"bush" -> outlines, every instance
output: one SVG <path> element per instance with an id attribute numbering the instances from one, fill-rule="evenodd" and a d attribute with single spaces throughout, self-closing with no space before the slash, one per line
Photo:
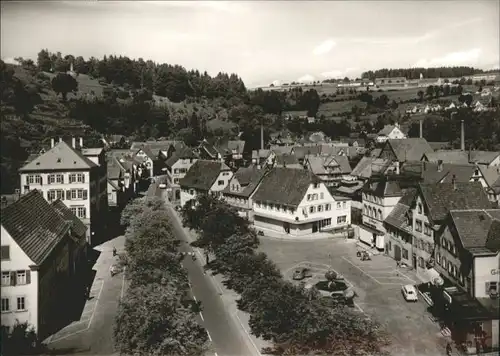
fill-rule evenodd
<path id="1" fill-rule="evenodd" d="M 41 353 L 45 350 L 45 346 L 38 340 L 38 337 L 33 327 L 26 322 L 22 323 L 16 320 L 16 324 L 12 327 L 12 331 L 9 332 L 8 328 L 2 325 L 2 355 L 36 355 Z"/>

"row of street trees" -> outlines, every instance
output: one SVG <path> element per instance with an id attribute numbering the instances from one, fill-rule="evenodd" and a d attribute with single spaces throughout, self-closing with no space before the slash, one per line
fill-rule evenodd
<path id="1" fill-rule="evenodd" d="M 122 213 L 121 222 L 126 228 L 126 256 L 122 258 L 126 267 L 127 277 L 130 284 L 119 309 L 114 330 L 115 347 L 120 354 L 135 355 L 169 355 L 176 356 L 187 355 L 192 356 L 203 355 L 209 345 L 206 330 L 197 323 L 194 311 L 188 297 L 188 282 L 187 275 L 181 264 L 182 257 L 178 250 L 179 241 L 174 234 L 162 200 L 158 198 L 146 197 L 136 199 L 126 206 Z"/>
<path id="2" fill-rule="evenodd" d="M 187 203 L 182 211 L 183 225 L 198 233 L 198 239 L 194 244 L 215 254 L 216 258 L 206 267 L 225 276 L 224 284 L 241 295 L 237 305 L 240 309 L 250 314 L 250 326 L 253 334 L 274 343 L 274 350 L 265 351 L 285 355 L 292 355 L 317 353 L 335 355 L 365 355 L 384 354 L 383 349 L 388 343 L 387 335 L 380 328 L 378 324 L 344 307 L 332 308 L 326 305 L 314 290 L 307 290 L 302 286 L 296 286 L 284 279 L 276 266 L 264 253 L 256 251 L 259 241 L 248 221 L 222 201 L 212 196 L 204 195 Z"/>

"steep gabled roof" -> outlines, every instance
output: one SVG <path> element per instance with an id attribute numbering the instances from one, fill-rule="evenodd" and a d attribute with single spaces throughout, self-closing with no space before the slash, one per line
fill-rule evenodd
<path id="1" fill-rule="evenodd" d="M 492 189 L 496 192 L 500 192 L 500 167 L 489 167 L 482 165 L 478 165 L 479 168 L 486 182 L 489 186 Z"/>
<path id="2" fill-rule="evenodd" d="M 434 152 L 428 143 L 424 138 L 408 138 L 406 139 L 389 139 L 386 144 L 390 146 L 395 154 L 397 159 L 401 162 L 410 161 L 420 161 L 423 155 L 429 153 Z"/>
<path id="3" fill-rule="evenodd" d="M 468 183 L 461 183 L 419 184 L 419 190 L 429 211 L 430 218 L 435 222 L 444 220 L 447 214 L 451 210 L 480 209 L 491 209 L 491 204 L 480 182 L 470 182 Z"/>
<path id="4" fill-rule="evenodd" d="M 489 164 L 494 161 L 494 160 L 500 156 L 500 152 L 490 151 L 478 151 L 472 150 L 474 151 L 470 151 L 470 162 L 473 162 L 479 164 Z"/>
<path id="5" fill-rule="evenodd" d="M 184 142 L 176 140 L 161 140 L 157 141 L 133 142 L 131 146 L 131 150 L 137 151 L 141 148 L 150 158 L 155 159 L 159 156 L 159 151 L 167 151 L 169 147 L 173 145 L 176 150 L 180 148 L 185 146 Z"/>
<path id="6" fill-rule="evenodd" d="M 263 169 L 257 169 L 257 167 L 253 165 L 245 168 L 241 168 L 235 173 L 234 177 L 236 178 L 242 189 L 239 191 L 232 191 L 229 184 L 223 191 L 223 193 L 235 195 L 245 197 L 249 197 L 255 190 L 267 172 L 267 170 Z"/>
<path id="7" fill-rule="evenodd" d="M 191 167 L 186 174 L 185 177 L 180 180 L 179 185 L 184 188 L 193 188 L 208 191 L 212 186 L 219 175 L 221 171 L 230 171 L 230 168 L 224 163 L 219 162 L 215 161 L 205 160 L 197 160 Z"/>
<path id="8" fill-rule="evenodd" d="M 30 171 L 62 170 L 83 169 L 90 169 L 97 166 L 95 163 L 70 146 L 66 142 L 62 141 L 46 152 L 33 160 L 20 169 L 21 172 Z"/>
<path id="9" fill-rule="evenodd" d="M 350 175 L 365 178 L 371 177 L 373 173 L 384 172 L 390 165 L 390 161 L 385 159 L 370 157 L 363 157 L 352 171 Z"/>
<path id="10" fill-rule="evenodd" d="M 403 196 L 399 201 L 391 212 L 384 221 L 385 222 L 393 226 L 409 233 L 413 232 L 412 231 L 412 227 L 408 223 L 406 215 L 410 208 L 410 206 L 416 194 L 416 189 L 412 188 L 406 190 Z"/>
<path id="11" fill-rule="evenodd" d="M 42 264 L 52 251 L 66 235 L 72 225 L 72 223 L 63 219 L 59 214 L 43 197 L 37 190 L 32 190 L 17 201 L 2 210 L 1 219 L 1 223 L 13 239 L 32 261 L 37 265 Z"/>
<path id="12" fill-rule="evenodd" d="M 333 173 L 346 174 L 351 173 L 351 168 L 349 164 L 348 158 L 345 156 L 321 156 L 305 155 L 305 161 L 308 165 L 310 170 L 315 174 L 326 174 Z M 328 170 L 328 166 L 336 170 L 335 172 L 331 172 Z"/>
<path id="13" fill-rule="evenodd" d="M 321 183 L 320 179 L 308 170 L 301 169 L 279 168 L 273 168 L 263 179 L 253 198 L 256 201 L 264 201 L 292 206 L 298 206 L 304 197 L 311 183 Z"/>
<path id="14" fill-rule="evenodd" d="M 395 197 L 404 195 L 404 190 L 400 186 L 399 182 L 395 180 L 390 180 L 383 178 L 384 179 L 368 182 L 367 182 L 363 188 L 363 192 L 369 192 L 379 197 Z"/>
<path id="15" fill-rule="evenodd" d="M 381 136 L 389 136 L 393 131 L 396 127 L 395 125 L 385 125 L 383 129 L 378 132 L 378 135 Z"/>
<path id="16" fill-rule="evenodd" d="M 74 214 L 72 212 L 59 198 L 50 205 L 59 213 L 59 214 L 65 221 L 69 221 L 72 225 L 71 228 L 75 235 L 80 238 L 76 242 L 82 243 L 86 243 L 86 234 L 87 228 L 79 218 Z"/>
<path id="17" fill-rule="evenodd" d="M 454 210 L 450 211 L 451 221 L 465 249 L 478 248 L 487 248 L 492 252 L 496 252 L 500 251 L 500 209 L 474 209 L 472 210 Z"/>
<path id="18" fill-rule="evenodd" d="M 468 153 L 460 150 L 436 150 L 438 151 L 426 153 L 425 155 L 428 161 L 436 163 L 440 160 L 444 163 L 453 164 L 469 164 Z"/>
<path id="19" fill-rule="evenodd" d="M 165 161 L 166 166 L 171 167 L 180 159 L 192 159 L 197 158 L 197 156 L 190 147 L 182 147 L 171 156 L 170 158 Z"/>
<path id="20" fill-rule="evenodd" d="M 421 162 L 406 162 L 401 168 L 401 173 L 410 173 L 420 177 L 423 181 L 423 183 L 436 183 L 440 182 L 445 183 L 451 183 L 454 176 L 456 182 L 461 182 L 465 183 L 470 181 L 476 169 L 476 166 L 471 164 L 449 164 L 443 163 L 440 167 L 438 163 L 432 162 Z"/>

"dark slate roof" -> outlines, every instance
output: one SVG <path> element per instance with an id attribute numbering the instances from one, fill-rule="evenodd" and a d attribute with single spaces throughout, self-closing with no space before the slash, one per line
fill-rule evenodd
<path id="1" fill-rule="evenodd" d="M 203 141 L 200 145 L 200 150 L 203 150 L 209 155 L 213 158 L 216 158 L 218 153 L 219 153 L 215 146 L 206 141 Z"/>
<path id="2" fill-rule="evenodd" d="M 321 152 L 321 145 L 317 145 L 319 146 L 297 146 L 293 147 L 293 154 L 299 159 L 304 159 L 306 155 L 319 155 Z"/>
<path id="3" fill-rule="evenodd" d="M 311 183 L 321 182 L 320 179 L 308 170 L 284 168 L 273 168 L 264 178 L 253 198 L 256 201 L 265 201 L 282 204 L 290 206 L 298 206 L 304 197 Z"/>
<path id="4" fill-rule="evenodd" d="M 13 239 L 32 261 L 37 265 L 42 264 L 52 251 L 66 235 L 73 223 L 64 220 L 59 214 L 43 197 L 36 189 L 23 196 L 16 202 L 10 205 L 3 210 L 1 216 L 1 223 Z"/>
<path id="5" fill-rule="evenodd" d="M 208 191 L 212 186 L 219 175 L 221 171 L 230 171 L 230 168 L 224 163 L 219 162 L 215 161 L 205 160 L 197 160 L 191 167 L 186 174 L 185 177 L 180 180 L 179 185 L 182 187 L 199 189 Z"/>
<path id="6" fill-rule="evenodd" d="M 51 204 L 52 206 L 59 214 L 65 221 L 69 221 L 72 225 L 71 228 L 75 235 L 79 237 L 78 242 L 82 243 L 86 243 L 86 234 L 87 228 L 79 218 L 74 214 L 72 212 L 59 198 Z"/>
<path id="7" fill-rule="evenodd" d="M 258 169 L 253 165 L 248 167 L 238 169 L 234 176 L 242 188 L 241 190 L 236 192 L 231 190 L 230 183 L 223 191 L 224 194 L 228 194 L 240 196 L 245 197 L 249 197 L 255 190 L 267 172 L 267 170 L 263 169 Z"/>
<path id="8" fill-rule="evenodd" d="M 472 162 L 480 164 L 489 164 L 499 156 L 500 156 L 500 152 L 492 151 L 471 151 L 470 154 L 470 162 Z"/>
<path id="9" fill-rule="evenodd" d="M 35 171 L 60 170 L 83 169 L 89 169 L 96 166 L 96 164 L 69 145 L 66 142 L 62 141 L 46 152 L 40 155 L 20 169 L 20 171 Z"/>
<path id="10" fill-rule="evenodd" d="M 156 141 L 133 142 L 130 149 L 136 152 L 141 149 L 152 159 L 156 159 L 159 155 L 159 151 L 167 151 L 169 147 L 173 145 L 176 150 L 180 149 L 180 148 L 185 146 L 184 141 L 172 140 L 160 140 Z"/>
<path id="11" fill-rule="evenodd" d="M 474 210 L 454 210 L 450 211 L 451 220 L 461 241 L 465 249 L 473 248 L 486 248 L 494 252 L 498 252 L 500 249 L 500 209 L 476 209 Z"/>
<path id="12" fill-rule="evenodd" d="M 470 164 L 451 164 L 443 163 L 441 167 L 439 167 L 438 163 L 421 161 L 419 162 L 406 162 L 401 168 L 401 172 L 413 174 L 420 177 L 423 181 L 423 183 L 436 183 L 440 182 L 447 183 L 451 183 L 454 176 L 456 182 L 461 182 L 465 183 L 470 181 L 477 166 Z"/>
<path id="13" fill-rule="evenodd" d="M 191 148 L 187 147 L 181 147 L 179 150 L 175 151 L 173 155 L 170 158 L 165 161 L 166 166 L 171 167 L 180 159 L 193 159 L 198 157 L 196 155 Z"/>
<path id="14" fill-rule="evenodd" d="M 275 160 L 276 165 L 281 166 L 281 167 L 287 165 L 285 166 L 294 165 L 300 165 L 300 164 L 297 157 L 295 155 L 287 154 L 284 154 L 280 155 L 276 155 Z"/>
<path id="15" fill-rule="evenodd" d="M 387 141 L 387 145 L 390 145 L 395 154 L 397 159 L 401 162 L 410 161 L 420 161 L 423 155 L 428 153 L 435 152 L 432 148 L 424 138 L 408 138 L 406 139 L 390 139 Z"/>
<path id="16" fill-rule="evenodd" d="M 369 178 L 374 173 L 380 172 L 384 172 L 390 165 L 390 161 L 383 159 L 371 157 L 363 157 L 352 171 L 350 175 L 365 178 Z"/>
<path id="17" fill-rule="evenodd" d="M 419 190 L 428 208 L 431 219 L 436 222 L 444 220 L 449 210 L 480 209 L 491 209 L 491 204 L 480 182 L 470 182 L 468 183 L 461 183 L 419 184 Z"/>
<path id="18" fill-rule="evenodd" d="M 368 192 L 380 197 L 390 197 L 403 196 L 404 192 L 401 188 L 399 182 L 395 180 L 381 179 L 382 180 L 367 182 L 363 188 L 363 192 Z"/>
<path id="19" fill-rule="evenodd" d="M 306 163 L 314 174 L 329 174 L 330 172 L 327 167 L 334 169 L 331 173 L 347 174 L 352 172 L 347 156 L 318 156 L 306 155 L 305 160 Z"/>
<path id="20" fill-rule="evenodd" d="M 401 199 L 384 221 L 389 224 L 406 232 L 411 233 L 413 228 L 409 225 L 408 226 L 406 215 L 410 208 L 410 206 L 416 194 L 416 189 L 412 188 L 405 191 L 405 195 Z"/>
<path id="21" fill-rule="evenodd" d="M 430 152 L 425 154 L 426 157 L 429 162 L 437 162 L 441 159 L 444 163 L 453 164 L 468 164 L 469 162 L 468 156 L 468 152 L 463 151 L 459 150 L 438 150 L 434 152 Z"/>

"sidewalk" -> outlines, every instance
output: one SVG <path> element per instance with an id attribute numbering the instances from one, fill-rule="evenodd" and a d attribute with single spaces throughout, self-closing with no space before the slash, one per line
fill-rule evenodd
<path id="1" fill-rule="evenodd" d="M 213 281 L 226 308 L 235 319 L 236 323 L 240 325 L 242 329 L 248 337 L 251 343 L 258 353 L 262 356 L 261 349 L 267 347 L 271 347 L 272 343 L 266 341 L 256 337 L 251 334 L 249 324 L 248 324 L 250 315 L 238 309 L 236 302 L 240 297 L 238 293 L 225 287 L 222 282 L 224 277 L 221 275 L 213 275 L 209 272 L 206 273 Z M 191 242 L 196 241 L 195 233 L 187 228 L 182 227 L 186 233 L 186 235 Z M 196 252 L 203 265 L 205 261 L 204 249 L 197 248 L 193 248 Z M 174 216 L 182 225 L 181 220 L 176 211 L 172 209 Z M 213 256 L 208 256 L 212 259 L 216 257 Z"/>

